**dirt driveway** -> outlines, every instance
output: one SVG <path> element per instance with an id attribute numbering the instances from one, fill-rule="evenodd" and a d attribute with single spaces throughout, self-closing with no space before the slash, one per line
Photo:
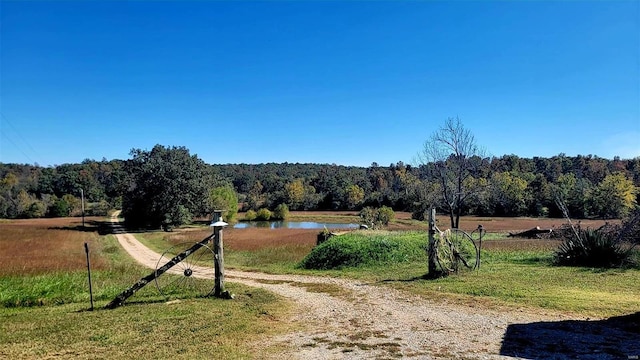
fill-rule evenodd
<path id="1" fill-rule="evenodd" d="M 547 359 L 613 359 L 640 354 L 640 341 L 637 334 L 630 333 L 601 321 L 586 321 L 551 312 L 517 309 L 488 309 L 425 299 L 383 286 L 352 280 L 325 277 L 290 275 L 276 275 L 226 270 L 226 280 L 266 289 L 287 298 L 295 304 L 296 311 L 288 321 L 301 325 L 299 331 L 272 339 L 272 345 L 279 345 L 287 350 L 276 357 L 280 359 L 386 359 L 403 357 L 421 359 L 493 359 L 508 358 Z M 131 234 L 120 231 L 116 236 L 120 244 L 131 256 L 143 265 L 154 268 L 160 256 L 143 245 Z"/>

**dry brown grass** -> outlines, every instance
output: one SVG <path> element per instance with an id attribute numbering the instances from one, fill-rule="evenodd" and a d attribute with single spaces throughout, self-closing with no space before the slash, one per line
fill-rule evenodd
<path id="1" fill-rule="evenodd" d="M 504 239 L 483 241 L 482 246 L 483 250 L 515 251 L 552 251 L 558 248 L 558 247 L 561 242 L 560 240 L 536 239 L 521 239 L 515 238 L 513 239 Z"/>
<path id="2" fill-rule="evenodd" d="M 531 229 L 537 226 L 544 229 L 557 228 L 568 222 L 564 219 L 560 218 L 553 218 L 509 217 L 484 217 L 466 216 L 461 218 L 460 223 L 460 228 L 466 231 L 471 231 L 477 228 L 478 225 L 483 225 L 484 229 L 489 232 L 514 232 Z M 589 227 L 596 228 L 605 224 L 606 220 L 592 220 L 574 220 L 575 223 L 579 223 L 584 227 Z M 442 216 L 438 216 L 438 222 L 444 226 L 448 225 L 448 218 Z"/>
<path id="3" fill-rule="evenodd" d="M 316 245 L 316 238 L 320 230 L 298 229 L 279 229 L 257 228 L 238 229 L 228 228 L 223 231 L 225 248 L 237 251 L 254 251 L 269 248 L 292 246 L 301 246 L 308 247 L 309 251 Z M 204 238 L 210 234 L 210 230 L 200 230 L 191 232 L 186 236 L 182 234 L 171 235 L 170 241 L 174 243 L 174 237 L 185 240 L 185 238 L 194 239 L 199 239 Z"/>
<path id="4" fill-rule="evenodd" d="M 316 229 L 286 229 L 252 228 L 240 229 L 226 228 L 224 232 L 225 248 L 238 251 L 255 251 L 268 248 L 276 248 L 292 246 L 302 246 L 310 250 L 315 246 L 317 234 L 321 231 Z M 524 217 L 511 218 L 507 217 L 486 217 L 464 216 L 461 220 L 461 228 L 466 231 L 471 232 L 481 224 L 488 233 L 506 233 L 527 230 L 537 226 L 547 229 L 560 227 L 566 223 L 565 219 L 534 218 Z M 496 241 L 484 241 L 483 249 L 510 250 L 555 250 L 560 243 L 553 240 L 531 240 L 512 238 Z M 298 212 L 294 211 L 291 215 L 323 221 L 328 218 L 339 217 L 346 221 L 356 223 L 360 220 L 356 211 L 320 211 Z M 389 230 L 422 230 L 426 232 L 427 226 L 426 222 L 417 222 L 411 221 L 411 212 L 396 212 L 396 219 L 401 220 L 402 223 L 390 225 Z M 200 239 L 210 234 L 210 229 L 205 230 L 195 230 L 184 232 L 177 232 L 171 235 L 169 240 L 173 242 Z M 582 226 L 597 228 L 604 224 L 605 220 L 577 220 Z M 439 213 L 437 218 L 439 227 L 445 229 L 449 227 L 449 218 Z"/>
<path id="5" fill-rule="evenodd" d="M 480 223 L 488 232 L 512 232 L 526 230 L 539 226 L 542 228 L 556 228 L 566 223 L 566 219 L 560 218 L 507 217 L 490 217 L 464 216 L 460 218 L 460 228 L 466 231 L 473 231 Z M 292 217 L 298 217 L 315 218 L 319 221 L 323 221 L 327 218 L 339 218 L 343 221 L 348 222 L 359 223 L 358 211 L 291 211 Z M 399 221 L 390 225 L 390 230 L 404 230 L 425 229 L 427 226 L 427 221 L 419 222 L 411 220 L 412 213 L 408 212 L 395 212 L 395 219 Z M 574 223 L 579 223 L 584 227 L 589 227 L 596 228 L 605 224 L 606 220 L 594 220 L 590 219 L 580 220 L 574 219 Z M 437 225 L 443 229 L 449 228 L 449 218 L 444 214 L 437 214 Z M 616 219 L 608 222 L 617 222 Z"/>
<path id="6" fill-rule="evenodd" d="M 54 219 L 39 219 L 0 221 L 0 275 L 19 275 L 48 273 L 54 271 L 72 271 L 86 268 L 86 257 L 84 249 L 84 242 L 89 244 L 92 269 L 99 269 L 106 266 L 106 262 L 99 254 L 101 247 L 97 241 L 99 237 L 96 227 L 89 225 L 81 232 L 81 218 L 56 218 Z M 102 220 L 98 218 L 87 218 L 87 223 Z"/>

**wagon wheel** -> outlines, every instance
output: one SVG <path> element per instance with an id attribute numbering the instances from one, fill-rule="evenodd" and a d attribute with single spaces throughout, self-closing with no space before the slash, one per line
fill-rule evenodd
<path id="1" fill-rule="evenodd" d="M 442 271 L 447 272 L 457 272 L 461 270 L 472 270 L 477 267 L 479 255 L 476 245 L 469 234 L 459 229 L 450 229 L 440 234 L 437 246 L 437 260 Z"/>
<path id="2" fill-rule="evenodd" d="M 166 273 L 155 278 L 155 283 L 158 290 L 164 297 L 205 297 L 211 295 L 214 289 L 214 253 L 212 249 L 203 244 L 200 248 L 178 263 Z M 193 243 L 181 243 L 171 247 L 164 252 L 156 265 L 156 271 L 170 260 L 190 247 L 194 245 Z"/>

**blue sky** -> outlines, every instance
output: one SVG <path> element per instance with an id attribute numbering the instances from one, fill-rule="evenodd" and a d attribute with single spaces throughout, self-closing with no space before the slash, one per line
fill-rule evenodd
<path id="1" fill-rule="evenodd" d="M 51 165 L 80 162 L 86 159 L 128 159 L 131 148 L 150 149 L 156 144 L 186 147 L 208 163 L 309 162 L 367 166 L 374 162 L 384 165 L 401 161 L 411 164 L 427 138 L 450 117 L 458 117 L 492 155 L 516 154 L 521 157 L 590 154 L 608 158 L 640 156 L 640 1 L 541 2 L 427 1 L 400 2 L 282 1 L 246 2 L 214 1 L 176 2 L 96 2 L 1 2 L 0 95 L 0 162 Z"/>

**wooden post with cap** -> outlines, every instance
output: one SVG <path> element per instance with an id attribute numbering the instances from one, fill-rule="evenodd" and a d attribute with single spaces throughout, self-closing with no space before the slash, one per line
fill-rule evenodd
<path id="1" fill-rule="evenodd" d="M 214 236 L 213 238 L 214 244 L 213 248 L 214 252 L 214 274 L 215 278 L 214 293 L 214 297 L 231 299 L 232 295 L 224 289 L 224 262 L 223 239 L 223 233 L 222 229 L 229 224 L 223 222 L 222 215 L 222 210 L 214 210 L 213 217 L 213 221 L 211 225 L 213 228 Z"/>

